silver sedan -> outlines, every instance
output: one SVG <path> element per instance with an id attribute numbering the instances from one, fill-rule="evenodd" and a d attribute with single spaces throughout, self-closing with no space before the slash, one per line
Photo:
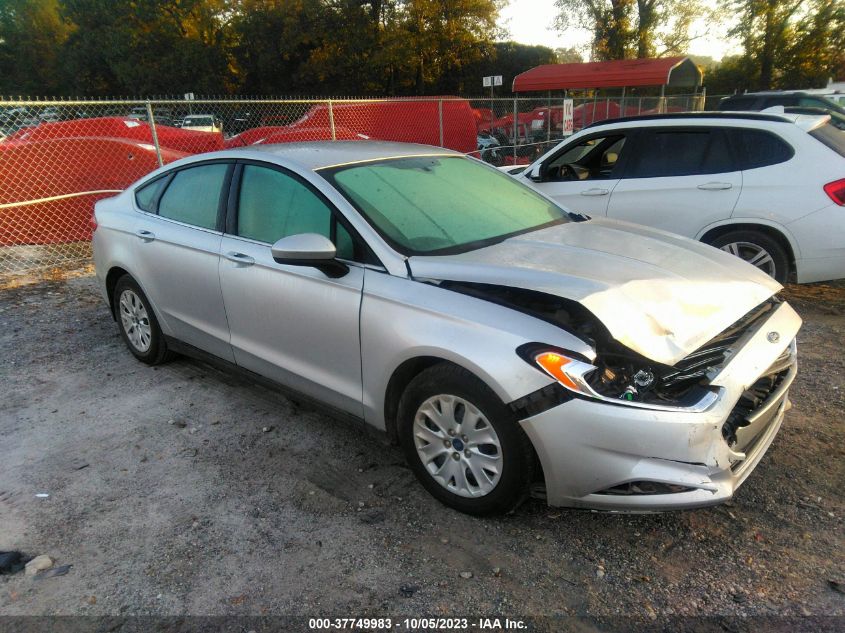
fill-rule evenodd
<path id="1" fill-rule="evenodd" d="M 640 511 L 698 507 L 729 500 L 772 443 L 790 404 L 786 393 L 796 373 L 795 337 L 802 321 L 777 295 L 780 285 L 754 267 L 717 249 L 660 231 L 577 215 L 483 163 L 437 147 L 361 141 L 253 147 L 189 157 L 154 172 L 118 196 L 96 203 L 94 254 L 101 289 L 130 351 L 143 363 L 164 363 L 174 352 L 197 356 L 310 398 L 341 416 L 372 424 L 400 443 L 417 478 L 437 500 L 462 511 L 477 514 L 510 511 L 531 493 L 544 496 L 550 505 Z"/>

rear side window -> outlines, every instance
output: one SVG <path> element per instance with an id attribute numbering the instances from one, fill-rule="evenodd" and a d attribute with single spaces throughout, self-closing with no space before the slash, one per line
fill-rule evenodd
<path id="1" fill-rule="evenodd" d="M 148 212 L 155 213 L 155 202 L 160 192 L 167 180 L 164 176 L 138 189 L 135 194 L 136 202 L 139 208 Z"/>
<path id="2" fill-rule="evenodd" d="M 723 133 L 719 130 L 643 130 L 637 150 L 629 158 L 630 162 L 625 173 L 625 178 L 675 177 L 682 176 L 731 172 L 735 169 L 732 156 Z"/>
<path id="3" fill-rule="evenodd" d="M 184 169 L 178 171 L 160 199 L 158 210 L 160 216 L 203 228 L 216 229 L 221 192 L 229 165 L 223 162 Z"/>
<path id="4" fill-rule="evenodd" d="M 794 156 L 794 150 L 790 145 L 774 134 L 763 130 L 743 129 L 729 131 L 738 157 L 739 169 L 746 170 L 768 166 L 788 161 Z"/>
<path id="5" fill-rule="evenodd" d="M 845 157 L 845 131 L 838 129 L 829 122 L 809 132 L 809 134 L 837 153 L 841 156 Z"/>

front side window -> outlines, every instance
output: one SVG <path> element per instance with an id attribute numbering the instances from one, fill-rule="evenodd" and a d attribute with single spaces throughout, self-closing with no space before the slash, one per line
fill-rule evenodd
<path id="1" fill-rule="evenodd" d="M 430 254 L 466 251 L 549 225 L 569 221 L 569 215 L 558 206 L 512 178 L 477 161 L 457 156 L 439 157 L 408 157 L 347 166 L 319 172 L 341 192 L 394 248 L 405 254 Z"/>
<path id="2" fill-rule="evenodd" d="M 724 173 L 734 171 L 733 160 L 727 142 L 720 130 L 647 130 L 643 131 L 637 152 L 632 154 L 625 174 L 626 178 L 674 177 L 705 174 Z"/>
<path id="3" fill-rule="evenodd" d="M 230 165 L 223 163 L 216 163 L 183 169 L 177 172 L 160 199 L 158 210 L 160 216 L 207 229 L 216 229 L 222 188 Z"/>
<path id="4" fill-rule="evenodd" d="M 317 233 L 331 239 L 336 244 L 338 258 L 354 260 L 354 241 L 344 227 L 337 223 L 329 206 L 313 191 L 302 182 L 280 171 L 246 164 L 243 169 L 240 188 L 237 227 L 237 235 L 271 244 L 283 237 L 304 233 Z"/>
<path id="5" fill-rule="evenodd" d="M 618 134 L 605 137 L 591 138 L 565 150 L 563 154 L 554 158 L 547 166 L 545 172 L 545 180 L 550 181 L 585 180 L 603 179 L 611 177 L 625 145 L 626 137 Z"/>

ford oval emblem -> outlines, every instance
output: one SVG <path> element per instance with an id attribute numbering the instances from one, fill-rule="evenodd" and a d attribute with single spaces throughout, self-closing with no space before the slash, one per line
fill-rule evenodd
<path id="1" fill-rule="evenodd" d="M 767 340 L 771 343 L 778 343 L 780 339 L 780 336 L 778 332 L 774 331 L 767 333 Z"/>

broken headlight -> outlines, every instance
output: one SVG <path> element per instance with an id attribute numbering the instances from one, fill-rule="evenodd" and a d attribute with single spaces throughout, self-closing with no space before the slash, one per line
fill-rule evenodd
<path id="1" fill-rule="evenodd" d="M 643 408 L 694 411 L 706 411 L 718 398 L 718 392 L 701 383 L 686 385 L 681 389 L 664 389 L 659 371 L 648 366 L 622 362 L 611 365 L 597 360 L 591 363 L 555 350 L 544 350 L 533 355 L 533 362 L 565 388 L 576 394 L 601 401 Z"/>

